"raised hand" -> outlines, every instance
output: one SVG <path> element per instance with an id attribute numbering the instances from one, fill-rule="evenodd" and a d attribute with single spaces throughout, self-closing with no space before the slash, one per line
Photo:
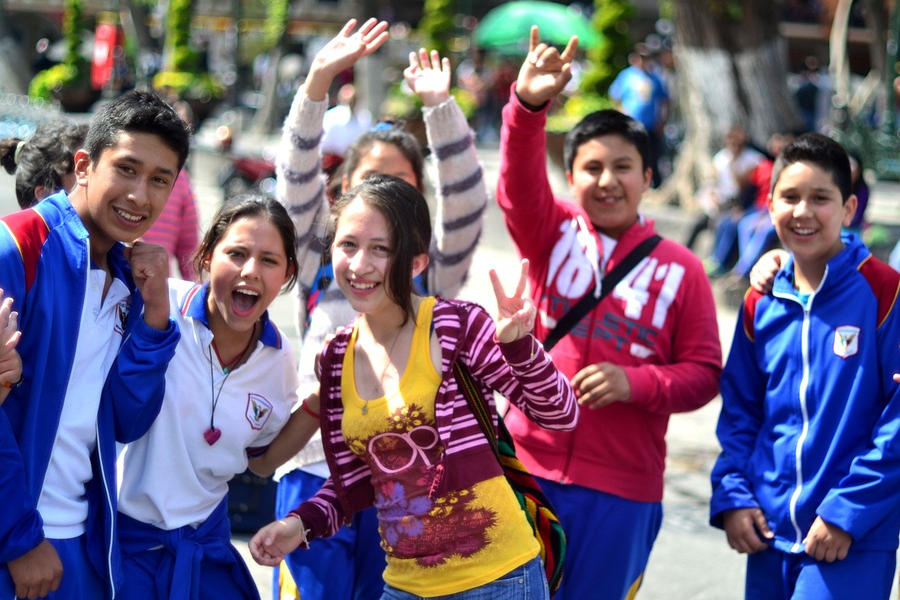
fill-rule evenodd
<path id="1" fill-rule="evenodd" d="M 253 536 L 249 543 L 249 549 L 252 556 L 257 563 L 266 566 L 278 566 L 285 556 L 297 548 L 306 539 L 302 524 L 299 518 L 295 516 L 290 516 L 266 525 Z"/>
<path id="2" fill-rule="evenodd" d="M 409 53 L 409 65 L 403 73 L 409 87 L 422 101 L 425 106 L 435 106 L 447 100 L 450 95 L 451 72 L 449 59 L 445 57 L 441 59 L 437 50 L 433 50 L 429 53 L 423 48 L 419 48 L 418 55 L 414 52 Z"/>
<path id="3" fill-rule="evenodd" d="M 556 48 L 540 41 L 538 27 L 533 25 L 530 32 L 529 47 L 529 52 L 520 69 L 516 84 L 516 92 L 521 100 L 532 106 L 541 106 L 559 93 L 565 86 L 571 78 L 571 65 L 577 50 L 577 36 L 572 36 L 561 55 Z"/>
<path id="4" fill-rule="evenodd" d="M 144 320 L 149 326 L 159 330 L 165 330 L 168 326 L 169 316 L 168 275 L 169 261 L 167 251 L 161 246 L 136 241 L 133 246 L 127 250 L 126 257 L 130 264 L 133 278 L 144 302 Z"/>
<path id="5" fill-rule="evenodd" d="M 305 92 L 308 98 L 315 101 L 325 100 L 332 81 L 337 74 L 354 65 L 359 59 L 370 54 L 379 48 L 388 38 L 388 23 L 371 17 L 356 32 L 352 32 L 357 24 L 357 19 L 350 19 L 336 36 L 329 41 L 314 57 L 305 85 Z"/>
<path id="6" fill-rule="evenodd" d="M 491 269 L 489 273 L 498 305 L 498 315 L 496 319 L 496 333 L 498 340 L 502 343 L 508 343 L 522 338 L 529 334 L 533 329 L 536 312 L 534 303 L 526 293 L 526 287 L 529 264 L 528 259 L 522 259 L 521 264 L 521 273 L 515 292 L 508 296 L 495 270 Z"/>

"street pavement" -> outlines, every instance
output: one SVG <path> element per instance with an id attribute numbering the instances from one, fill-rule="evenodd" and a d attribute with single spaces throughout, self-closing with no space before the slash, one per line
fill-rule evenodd
<path id="1" fill-rule="evenodd" d="M 745 559 L 729 549 L 723 533 L 707 525 L 709 486 L 708 475 L 718 450 L 714 431 L 720 403 L 717 397 L 705 407 L 692 413 L 675 415 L 671 418 L 667 437 L 668 449 L 663 525 L 650 559 L 643 586 L 638 596 L 642 600 L 729 600 L 742 598 Z M 469 279 L 459 296 L 484 304 L 492 312 L 495 308 L 487 272 L 491 267 L 509 279 L 518 273 L 518 258 L 506 232 L 499 209 L 491 201 L 486 216 L 483 238 L 475 256 Z M 222 194 L 217 185 L 217 176 L 225 161 L 207 151 L 193 151 L 190 161 L 191 171 L 204 228 L 221 202 Z M 647 205 L 644 213 L 655 219 L 662 235 L 681 240 L 689 218 L 678 211 Z M 271 316 L 297 347 L 299 342 L 294 325 L 293 300 L 283 295 L 277 299 L 270 309 Z M 246 558 L 264 599 L 271 598 L 271 569 L 255 565 L 246 549 L 247 536 L 235 536 L 234 543 Z M 717 308 L 723 350 L 727 354 L 736 315 L 734 309 L 720 302 Z M 0 215 L 16 208 L 12 178 L 0 170 Z M 481 149 L 479 154 L 483 162 L 489 189 L 493 190 L 497 169 L 497 149 Z M 562 193 L 566 184 L 560 173 L 553 173 L 553 186 Z"/>

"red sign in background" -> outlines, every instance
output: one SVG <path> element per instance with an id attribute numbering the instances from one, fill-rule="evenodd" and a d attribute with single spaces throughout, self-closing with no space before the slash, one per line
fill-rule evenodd
<path id="1" fill-rule="evenodd" d="M 119 28 L 114 23 L 101 22 L 96 25 L 92 60 L 91 79 L 93 89 L 102 89 L 109 81 L 113 72 L 116 46 L 121 43 Z"/>

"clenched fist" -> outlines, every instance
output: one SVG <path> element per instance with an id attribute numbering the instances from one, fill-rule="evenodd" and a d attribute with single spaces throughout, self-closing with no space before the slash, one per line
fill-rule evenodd
<path id="1" fill-rule="evenodd" d="M 148 326 L 164 331 L 168 326 L 169 314 L 168 284 L 167 283 L 169 264 L 168 254 L 162 246 L 140 242 L 136 242 L 132 247 L 126 250 L 126 257 L 130 264 L 134 281 L 144 301 L 144 319 Z"/>

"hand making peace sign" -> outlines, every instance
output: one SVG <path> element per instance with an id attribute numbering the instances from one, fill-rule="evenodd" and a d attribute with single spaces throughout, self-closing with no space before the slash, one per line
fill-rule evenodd
<path id="1" fill-rule="evenodd" d="M 526 288 L 529 263 L 527 259 L 522 259 L 521 264 L 521 274 L 514 293 L 508 296 L 495 270 L 491 269 L 489 273 L 497 301 L 498 311 L 496 322 L 496 331 L 497 339 L 502 343 L 507 343 L 523 338 L 532 331 L 536 314 L 536 309 L 532 300 L 527 294 Z"/>

